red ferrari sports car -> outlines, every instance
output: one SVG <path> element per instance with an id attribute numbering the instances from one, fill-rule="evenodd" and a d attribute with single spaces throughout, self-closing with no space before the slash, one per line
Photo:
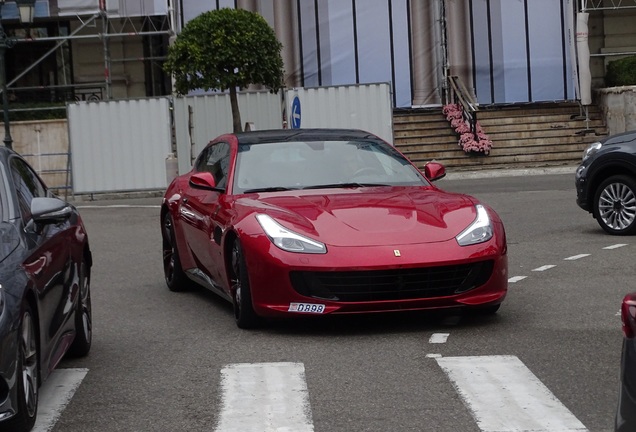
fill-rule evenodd
<path id="1" fill-rule="evenodd" d="M 496 313 L 507 292 L 507 249 L 504 225 L 494 210 L 470 196 L 442 191 L 430 183 L 446 175 L 443 165 L 428 162 L 422 173 L 395 148 L 378 137 L 359 130 L 323 129 L 293 129 L 260 131 L 222 135 L 209 143 L 197 158 L 191 171 L 176 178 L 168 187 L 162 203 L 161 216 L 164 273 L 168 288 L 177 292 L 195 284 L 209 288 L 233 303 L 236 323 L 240 328 L 252 328 L 268 317 L 396 311 L 462 307 L 488 313 Z"/>

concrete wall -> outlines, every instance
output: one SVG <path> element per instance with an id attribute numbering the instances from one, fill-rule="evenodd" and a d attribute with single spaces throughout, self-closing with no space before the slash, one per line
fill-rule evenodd
<path id="1" fill-rule="evenodd" d="M 11 133 L 13 140 L 13 149 L 22 155 L 40 175 L 47 185 L 61 195 L 70 187 L 70 177 L 68 172 L 69 152 L 68 124 L 66 119 L 58 120 L 15 122 L 11 123 Z"/>
<path id="2" fill-rule="evenodd" d="M 636 129 L 636 86 L 618 87 L 606 88 L 597 90 L 598 102 L 604 113 L 608 128 L 609 134 L 615 134 Z"/>

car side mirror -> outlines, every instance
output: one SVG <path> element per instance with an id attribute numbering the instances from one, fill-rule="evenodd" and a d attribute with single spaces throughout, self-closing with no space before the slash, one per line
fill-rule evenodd
<path id="1" fill-rule="evenodd" d="M 432 182 L 438 180 L 442 178 L 446 175 L 445 168 L 442 164 L 435 162 L 428 162 L 424 167 L 424 174 L 427 179 Z"/>
<path id="2" fill-rule="evenodd" d="M 69 218 L 72 213 L 72 207 L 67 203 L 59 198 L 49 197 L 37 197 L 32 199 L 30 209 L 33 220 L 37 223 L 44 224 L 61 222 Z"/>
<path id="3" fill-rule="evenodd" d="M 61 199 L 52 197 L 36 197 L 32 199 L 30 207 L 31 215 L 31 219 L 24 228 L 28 231 L 40 232 L 43 225 L 59 223 L 69 219 L 73 212 L 71 205 Z"/>
<path id="4" fill-rule="evenodd" d="M 213 191 L 224 191 L 224 189 L 217 187 L 216 182 L 212 174 L 208 172 L 200 172 L 193 174 L 190 178 L 189 183 L 191 187 L 198 189 L 208 190 Z"/>

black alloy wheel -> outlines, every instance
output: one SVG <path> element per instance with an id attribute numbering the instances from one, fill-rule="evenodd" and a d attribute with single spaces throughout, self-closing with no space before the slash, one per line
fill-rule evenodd
<path id="1" fill-rule="evenodd" d="M 233 244 L 232 251 L 231 260 L 233 274 L 232 285 L 232 290 L 234 313 L 236 323 L 239 328 L 248 329 L 257 327 L 260 323 L 260 319 L 256 314 L 253 308 L 250 285 L 248 275 L 247 267 L 240 243 L 237 239 Z"/>
<path id="2" fill-rule="evenodd" d="M 25 303 L 22 309 L 18 337 L 17 367 L 18 371 L 16 383 L 17 387 L 17 414 L 9 420 L 0 423 L 0 431 L 23 432 L 30 431 L 35 423 L 37 415 L 39 388 L 39 347 L 36 330 L 37 323 L 29 305 Z"/>
<path id="3" fill-rule="evenodd" d="M 180 261 L 176 243 L 173 220 L 170 213 L 166 213 L 163 219 L 162 225 L 163 261 L 164 274 L 167 286 L 170 290 L 175 292 L 187 290 L 190 286 L 189 280 L 182 268 Z"/>
<path id="4" fill-rule="evenodd" d="M 84 357 L 89 353 L 92 342 L 92 311 L 90 289 L 90 269 L 85 259 L 81 261 L 79 272 L 79 295 L 75 320 L 75 327 L 76 333 L 75 338 L 69 350 L 69 354 L 74 357 Z"/>
<path id="5" fill-rule="evenodd" d="M 594 198 L 594 204 L 593 213 L 595 218 L 603 230 L 612 235 L 630 235 L 636 233 L 636 179 L 625 175 L 616 175 L 608 178 L 599 185 Z"/>

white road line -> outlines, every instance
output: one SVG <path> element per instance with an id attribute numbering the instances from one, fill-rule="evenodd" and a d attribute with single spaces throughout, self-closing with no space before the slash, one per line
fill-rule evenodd
<path id="1" fill-rule="evenodd" d="M 540 272 L 556 267 L 556 265 L 545 265 L 531 270 L 536 272 Z"/>
<path id="2" fill-rule="evenodd" d="M 31 432 L 48 432 L 52 430 L 60 416 L 62 412 L 70 401 L 77 389 L 88 372 L 88 369 L 56 369 L 50 375 L 41 388 L 39 398 L 37 420 Z"/>
<path id="3" fill-rule="evenodd" d="M 468 356 L 466 357 L 446 357 L 435 359 L 453 383 L 464 402 L 472 413 L 480 429 L 484 432 L 517 432 L 521 431 L 544 432 L 583 432 L 588 430 L 584 426 L 516 356 Z"/>
<path id="4" fill-rule="evenodd" d="M 580 259 L 591 255 L 589 254 L 578 254 L 580 255 L 576 255 L 565 258 L 563 259 L 566 260 L 571 261 Z"/>
<path id="5" fill-rule="evenodd" d="M 235 364 L 228 365 L 221 370 L 222 396 L 222 407 L 216 432 L 247 432 L 280 431 L 309 432 L 314 431 L 308 392 L 305 379 L 305 371 L 303 363 L 292 363 L 283 362 L 277 363 Z"/>
<path id="6" fill-rule="evenodd" d="M 447 340 L 450 334 L 448 333 L 435 333 L 429 338 L 429 343 L 434 344 L 441 344 L 446 343 Z"/>
<path id="7" fill-rule="evenodd" d="M 510 283 L 515 283 L 524 279 L 528 277 L 526 276 L 515 276 L 508 279 L 509 284 Z"/>
<path id="8" fill-rule="evenodd" d="M 441 358 L 442 356 L 441 354 L 435 353 L 430 353 L 425 355 L 427 356 L 425 357 L 430 358 Z"/>
<path id="9" fill-rule="evenodd" d="M 627 246 L 627 244 L 615 244 L 602 248 L 606 250 L 616 249 L 622 247 Z"/>

